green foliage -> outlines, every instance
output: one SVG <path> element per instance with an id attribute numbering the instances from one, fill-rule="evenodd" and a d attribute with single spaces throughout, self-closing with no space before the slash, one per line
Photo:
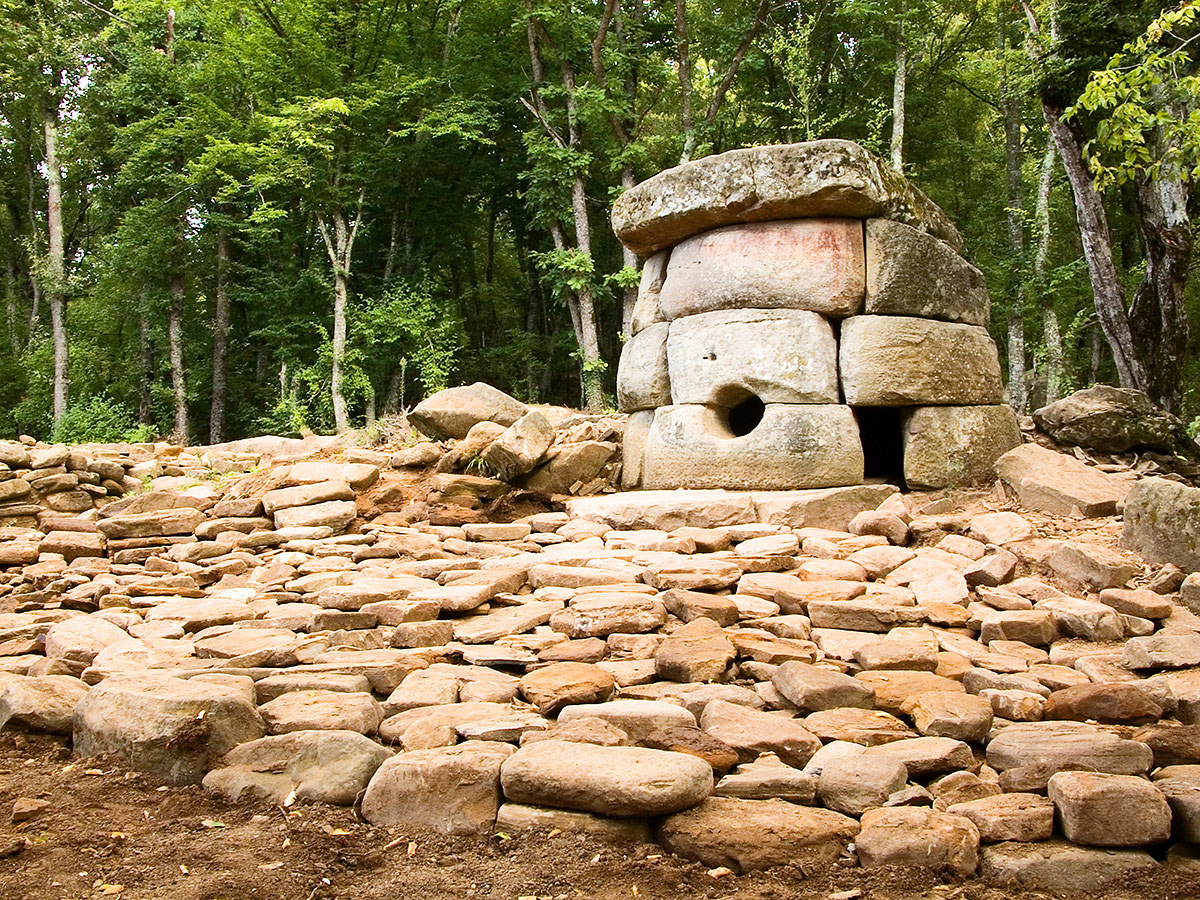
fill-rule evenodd
<path id="1" fill-rule="evenodd" d="M 154 434 L 148 426 L 137 426 L 133 415 L 129 409 L 105 396 L 93 396 L 83 403 L 78 403 L 69 408 L 65 416 L 54 426 L 51 440 L 57 443 L 79 443 L 146 442 L 154 439 Z"/>
<path id="2" fill-rule="evenodd" d="M 1152 179 L 1165 175 L 1191 179 L 1200 177 L 1200 74 L 1189 46 L 1200 36 L 1199 7 L 1187 0 L 1178 6 L 1164 11 L 1147 27 L 1146 31 L 1115 54 L 1104 69 L 1093 72 L 1075 108 L 1097 116 L 1095 137 L 1087 144 L 1088 161 L 1100 187 L 1127 182 L 1143 171 Z"/>

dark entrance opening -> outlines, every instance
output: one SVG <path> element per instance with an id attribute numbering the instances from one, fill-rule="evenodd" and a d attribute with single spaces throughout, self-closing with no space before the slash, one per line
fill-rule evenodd
<path id="1" fill-rule="evenodd" d="M 750 434 L 762 421 L 765 411 L 765 404 L 757 395 L 749 394 L 729 407 L 727 411 L 727 427 L 734 437 L 740 437 Z"/>
<path id="2" fill-rule="evenodd" d="M 861 407 L 853 409 L 859 426 L 865 461 L 865 478 L 885 481 L 903 487 L 903 454 L 902 409 L 889 407 Z"/>

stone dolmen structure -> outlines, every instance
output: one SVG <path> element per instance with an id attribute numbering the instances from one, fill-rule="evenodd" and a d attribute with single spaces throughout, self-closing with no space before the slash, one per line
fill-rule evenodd
<path id="1" fill-rule="evenodd" d="M 646 260 L 630 337 L 622 354 L 617 384 L 621 409 L 631 414 L 624 446 L 624 487 L 794 489 L 859 484 L 867 477 L 902 478 L 911 487 L 944 488 L 991 479 L 996 458 L 1021 443 L 1016 417 L 1004 403 L 997 350 L 986 330 L 990 302 L 982 274 L 961 256 L 962 238 L 941 210 L 900 175 L 853 142 L 830 140 L 730 151 L 662 172 L 627 192 L 614 204 L 613 225 L 620 240 Z"/>

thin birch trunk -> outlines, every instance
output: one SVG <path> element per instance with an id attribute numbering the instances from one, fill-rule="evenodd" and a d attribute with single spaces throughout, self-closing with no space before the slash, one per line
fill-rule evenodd
<path id="1" fill-rule="evenodd" d="M 52 337 L 54 354 L 53 383 L 53 418 L 56 425 L 67 412 L 69 389 L 69 349 L 66 318 L 65 261 L 62 210 L 62 170 L 57 148 L 59 123 L 57 99 L 51 98 L 46 107 L 43 123 L 47 177 L 48 273 L 46 291 L 50 308 Z M 59 79 L 56 73 L 55 80 L 56 89 Z"/>
<path id="2" fill-rule="evenodd" d="M 210 443 L 217 444 L 225 440 L 226 407 L 227 395 L 226 375 L 228 347 L 228 333 L 230 316 L 228 286 L 228 269 L 229 247 L 228 234 L 226 228 L 220 228 L 217 235 L 216 277 L 211 399 L 209 439 Z"/>

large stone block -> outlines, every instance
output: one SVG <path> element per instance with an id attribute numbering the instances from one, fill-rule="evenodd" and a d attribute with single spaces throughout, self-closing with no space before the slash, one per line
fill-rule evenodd
<path id="1" fill-rule="evenodd" d="M 667 356 L 668 323 L 662 322 L 649 325 L 626 341 L 622 349 L 617 378 L 618 407 L 624 412 L 650 409 L 671 404 L 671 386 L 668 373 Z"/>
<path id="2" fill-rule="evenodd" d="M 1137 482 L 1126 496 L 1121 546 L 1134 550 L 1150 562 L 1174 564 L 1188 571 L 1200 570 L 1200 489 L 1159 478 L 1147 478 Z"/>
<path id="3" fill-rule="evenodd" d="M 961 235 L 940 209 L 921 192 L 881 160 L 851 141 L 824 140 L 811 142 L 741 149 L 706 157 L 659 173 L 622 194 L 613 206 L 612 223 L 619 240 L 643 257 L 702 231 L 734 223 L 823 216 L 868 217 L 881 216 L 903 222 L 936 236 L 958 250 L 962 245 Z"/>
<path id="4" fill-rule="evenodd" d="M 622 459 L 621 480 L 621 487 L 626 490 L 635 489 L 641 484 L 643 461 L 646 442 L 656 414 L 655 410 L 648 409 L 634 412 L 629 415 L 621 444 Z"/>
<path id="5" fill-rule="evenodd" d="M 925 406 L 906 411 L 903 420 L 904 460 L 904 476 L 909 488 L 942 488 L 966 486 L 989 482 L 995 479 L 995 463 L 1000 456 L 1021 444 L 1021 435 L 1015 412 L 1007 405 L 983 406 Z"/>
<path id="6" fill-rule="evenodd" d="M 870 315 L 853 317 L 842 323 L 839 360 L 843 391 L 846 402 L 852 406 L 968 405 L 998 404 L 1002 401 L 1003 393 L 997 349 L 986 330 L 980 327 L 911 317 Z"/>
<path id="7" fill-rule="evenodd" d="M 671 322 L 666 346 L 670 397 L 675 404 L 707 404 L 729 407 L 752 396 L 767 404 L 834 404 L 838 402 L 837 345 L 830 323 L 819 314 L 803 310 L 730 309 L 687 316 Z"/>
<path id="8" fill-rule="evenodd" d="M 1022 506 L 1059 515 L 1071 515 L 1076 508 L 1086 517 L 1114 515 L 1118 505 L 1130 490 L 1128 481 L 1110 476 L 1072 457 L 1035 444 L 1024 444 L 1004 454 L 996 463 L 997 475 L 1015 491 Z"/>
<path id="9" fill-rule="evenodd" d="M 669 320 L 715 310 L 742 308 L 786 308 L 811 311 L 841 318 L 861 311 L 864 289 L 863 227 L 858 219 L 794 219 L 729 226 L 708 231 L 687 239 L 673 248 L 660 296 L 663 315 Z"/>
<path id="10" fill-rule="evenodd" d="M 1048 780 L 1048 797 L 1055 805 L 1064 835 L 1072 842 L 1089 846 L 1116 847 L 1133 847 L 1161 843 L 1169 838 L 1171 831 L 1171 813 L 1165 794 L 1143 778 L 1127 775 L 1069 771 L 1056 773 Z"/>
<path id="11" fill-rule="evenodd" d="M 661 306 L 660 293 L 665 280 L 667 266 L 670 256 L 670 249 L 658 252 L 646 259 L 643 265 L 636 303 L 631 318 L 629 329 L 631 335 L 636 335 L 652 324 L 665 321 Z"/>
<path id="12" fill-rule="evenodd" d="M 462 439 L 471 427 L 481 421 L 493 421 L 507 428 L 528 412 L 528 406 L 486 383 L 477 382 L 472 385 L 452 388 L 438 392 L 423 400 L 408 415 L 409 421 L 422 432 L 436 439 L 447 438 Z"/>
<path id="13" fill-rule="evenodd" d="M 945 243 L 900 222 L 877 218 L 867 220 L 865 232 L 866 288 L 865 312 L 869 314 L 915 316 L 986 326 L 990 315 L 990 303 L 983 274 Z"/>
<path id="14" fill-rule="evenodd" d="M 662 407 L 657 413 L 647 441 L 643 465 L 642 483 L 645 488 L 718 488 L 783 489 L 857 484 L 863 477 L 863 456 L 856 421 L 846 406 L 770 404 L 763 409 L 761 422 L 739 437 L 733 429 L 744 430 L 735 411 L 697 405 Z"/>

